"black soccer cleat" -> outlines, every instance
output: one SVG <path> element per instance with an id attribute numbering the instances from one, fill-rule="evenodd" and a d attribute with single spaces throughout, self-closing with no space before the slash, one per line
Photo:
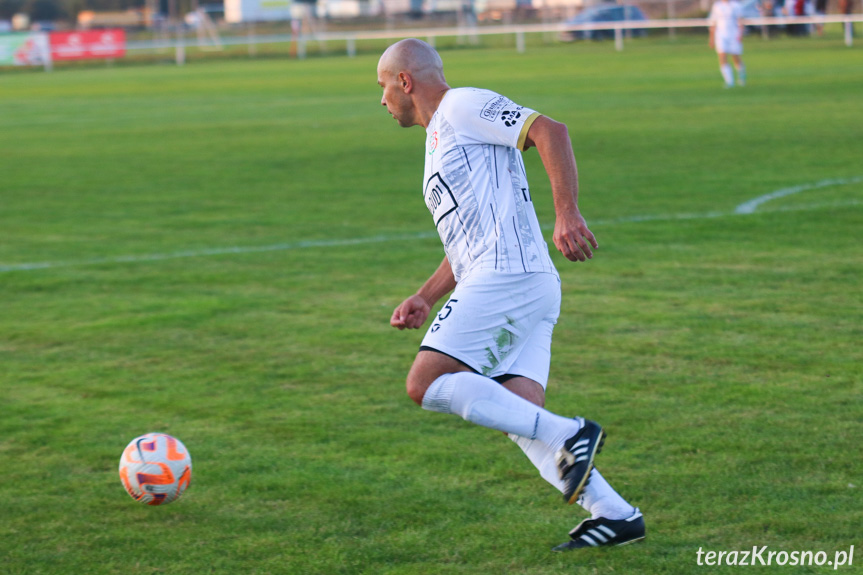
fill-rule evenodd
<path id="1" fill-rule="evenodd" d="M 579 432 L 567 440 L 564 445 L 556 454 L 559 476 L 564 481 L 564 501 L 570 504 L 576 501 L 587 484 L 592 469 L 595 455 L 600 452 L 605 439 L 605 433 L 599 424 L 583 418 L 583 425 Z"/>
<path id="2" fill-rule="evenodd" d="M 595 519 L 587 519 L 583 521 L 570 532 L 570 541 L 554 547 L 553 551 L 561 552 L 580 548 L 625 545 L 639 541 L 645 538 L 646 532 L 644 520 L 640 510 L 636 508 L 632 516 L 628 518 L 619 520 L 613 520 L 600 517 Z"/>

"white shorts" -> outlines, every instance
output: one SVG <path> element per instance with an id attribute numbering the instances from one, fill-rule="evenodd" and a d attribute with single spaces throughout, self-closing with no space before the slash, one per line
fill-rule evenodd
<path id="1" fill-rule="evenodd" d="M 737 36 L 717 36 L 715 40 L 715 49 L 718 54 L 723 54 L 742 55 L 743 50 L 742 43 Z"/>
<path id="2" fill-rule="evenodd" d="M 433 320 L 422 342 L 421 349 L 431 349 L 453 357 L 477 372 L 492 378 L 503 376 L 525 376 L 546 387 L 549 374 L 552 332 L 559 316 L 561 297 L 559 277 L 549 273 L 504 274 L 491 272 L 475 272 L 458 284 L 450 298 Z"/>

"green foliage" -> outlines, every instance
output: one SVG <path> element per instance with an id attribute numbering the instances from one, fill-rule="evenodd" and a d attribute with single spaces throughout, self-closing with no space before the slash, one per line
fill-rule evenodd
<path id="1" fill-rule="evenodd" d="M 858 48 L 844 48 L 837 29 L 826 39 L 747 41 L 750 86 L 724 91 L 712 52 L 695 40 L 629 42 L 621 54 L 610 43 L 533 47 L 528 51 L 472 49 L 443 52 L 451 84 L 487 86 L 569 124 L 581 175 L 581 207 L 601 243 L 595 259 L 583 265 L 559 262 L 564 288 L 564 312 L 555 333 L 548 408 L 598 419 L 610 432 L 599 466 L 612 483 L 646 514 L 649 537 L 643 544 L 560 556 L 549 552 L 584 515 L 580 507 L 564 507 L 515 446 L 499 434 L 417 408 L 403 393 L 404 376 L 423 333 L 390 329 L 391 310 L 432 272 L 443 254 L 419 195 L 424 137 L 420 129 L 400 130 L 380 106 L 374 56 L 59 71 L 0 76 L 0 148 L 4 149 L 0 207 L 0 555 L 3 574 L 398 574 L 695 573 L 698 548 L 837 551 L 860 545 L 862 327 L 861 166 L 863 67 Z M 115 471 L 127 441 L 149 430 L 181 437 L 193 456 L 194 482 L 182 500 L 164 508 L 141 507 L 126 496 Z M 554 219 L 547 181 L 534 151 L 525 155 L 538 211 L 549 234 Z M 736 206 L 772 191 L 836 180 L 764 203 L 752 215 L 734 214 Z"/>

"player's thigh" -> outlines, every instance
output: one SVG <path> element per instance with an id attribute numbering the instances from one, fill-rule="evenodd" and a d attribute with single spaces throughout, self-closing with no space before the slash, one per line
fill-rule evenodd
<path id="1" fill-rule="evenodd" d="M 560 303 L 560 281 L 554 274 L 501 274 L 487 273 L 473 275 L 459 285 L 434 319 L 422 343 L 422 349 L 435 350 L 456 359 L 477 372 L 490 377 L 512 374 L 532 377 L 532 373 L 520 373 L 510 371 L 530 343 L 531 350 L 544 338 L 550 350 L 551 331 L 559 313 Z M 544 361 L 548 364 L 548 355 Z"/>
<path id="2" fill-rule="evenodd" d="M 406 385 L 408 394 L 417 404 L 422 405 L 422 400 L 427 390 L 436 379 L 442 375 L 447 374 L 473 370 L 459 360 L 439 352 L 431 350 L 420 350 L 416 357 L 408 375 Z"/>
<path id="3" fill-rule="evenodd" d="M 548 382 L 551 359 L 551 347 L 553 331 L 559 312 L 558 307 L 550 315 L 539 322 L 525 340 L 519 352 L 515 354 L 506 370 L 506 375 L 515 375 L 523 377 L 539 385 L 544 397 L 544 392 Z"/>

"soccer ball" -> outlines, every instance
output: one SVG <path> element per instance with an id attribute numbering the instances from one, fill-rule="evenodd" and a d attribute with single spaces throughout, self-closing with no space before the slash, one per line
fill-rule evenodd
<path id="1" fill-rule="evenodd" d="M 158 433 L 148 433 L 132 440 L 127 446 L 122 454 L 119 466 L 120 479 L 129 495 L 137 501 L 150 505 L 159 505 L 171 503 L 180 497 L 189 485 L 192 471 L 191 459 L 188 451 L 181 441 L 169 435 Z"/>

